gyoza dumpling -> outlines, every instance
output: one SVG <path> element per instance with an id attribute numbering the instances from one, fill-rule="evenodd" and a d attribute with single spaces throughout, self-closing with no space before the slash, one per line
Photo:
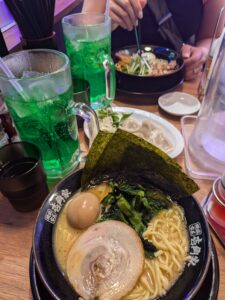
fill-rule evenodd
<path id="1" fill-rule="evenodd" d="M 147 120 L 146 120 L 144 121 L 143 121 L 142 125 L 139 131 L 140 131 L 145 139 L 148 139 L 151 134 L 151 130 L 152 131 L 157 128 L 151 121 Z"/>
<path id="2" fill-rule="evenodd" d="M 164 151 L 167 152 L 171 151 L 173 148 L 173 147 L 169 141 L 167 138 L 166 140 L 166 138 L 162 132 L 158 132 L 160 133 L 156 136 L 154 141 L 155 145 Z"/>
<path id="3" fill-rule="evenodd" d="M 140 121 L 133 117 L 132 118 L 128 118 L 121 126 L 121 130 L 122 129 L 129 132 L 133 133 L 139 131 L 142 125 Z"/>

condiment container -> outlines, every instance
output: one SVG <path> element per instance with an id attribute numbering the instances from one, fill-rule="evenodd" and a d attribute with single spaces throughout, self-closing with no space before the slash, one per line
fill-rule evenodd
<path id="1" fill-rule="evenodd" d="M 215 180 L 212 187 L 212 191 L 209 197 L 211 197 L 211 198 L 208 205 L 207 210 L 210 216 L 213 220 L 215 222 L 219 225 L 225 228 L 225 171 L 221 178 L 220 177 Z"/>

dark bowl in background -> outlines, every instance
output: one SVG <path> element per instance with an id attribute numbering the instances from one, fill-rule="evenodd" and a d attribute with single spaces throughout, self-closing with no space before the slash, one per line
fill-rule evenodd
<path id="1" fill-rule="evenodd" d="M 170 90 L 176 87 L 183 82 L 184 78 L 184 64 L 183 59 L 179 53 L 171 49 L 157 46 L 149 45 L 142 45 L 142 49 L 144 52 L 146 48 L 151 48 L 151 52 L 155 54 L 157 58 L 169 59 L 170 55 L 173 55 L 175 58 L 179 67 L 173 73 L 156 76 L 151 76 L 135 75 L 129 74 L 116 70 L 116 79 L 117 89 L 120 90 L 130 92 L 132 93 L 151 94 L 161 93 L 165 91 Z M 137 52 L 137 45 L 132 45 L 130 46 L 126 46 L 122 48 L 116 50 L 112 52 L 112 56 L 114 63 L 117 63 L 119 59 L 116 57 L 116 53 L 120 51 L 127 50 L 131 55 Z"/>
<path id="2" fill-rule="evenodd" d="M 35 225 L 33 239 L 33 248 L 35 264 L 41 280 L 48 291 L 54 299 L 72 300 L 79 299 L 78 295 L 68 282 L 60 270 L 54 256 L 52 240 L 54 225 L 61 211 L 55 212 L 55 217 L 52 223 L 46 220 L 46 217 L 56 202 L 59 195 L 64 197 L 61 210 L 71 196 L 79 190 L 81 183 L 82 169 L 70 175 L 61 181 L 47 197 L 40 210 Z M 211 248 L 211 244 L 208 226 L 203 213 L 194 197 L 186 197 L 178 200 L 177 203 L 183 207 L 187 222 L 187 226 L 190 236 L 190 229 L 193 224 L 200 224 L 201 234 L 197 235 L 201 241 L 198 245 L 201 249 L 198 258 L 199 262 L 195 265 L 185 266 L 184 271 L 173 286 L 164 297 L 158 298 L 161 300 L 179 300 L 184 299 L 188 300 L 193 298 L 200 288 L 206 276 L 209 267 Z M 189 255 L 192 250 L 190 248 Z"/>

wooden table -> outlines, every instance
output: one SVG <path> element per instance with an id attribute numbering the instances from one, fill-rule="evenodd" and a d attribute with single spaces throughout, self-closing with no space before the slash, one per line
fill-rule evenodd
<path id="1" fill-rule="evenodd" d="M 29 258 L 32 241 L 32 234 L 34 222 L 37 215 L 37 211 L 25 214 L 15 212 L 6 199 L 0 196 L 0 300 L 24 300 L 32 298 L 29 280 Z M 220 286 L 218 300 L 222 300 L 225 299 L 225 251 L 212 233 L 219 259 L 220 267 Z M 180 122 L 179 118 L 169 116 L 160 111 L 157 105 L 147 105 L 145 100 L 145 104 L 140 105 L 140 100 L 137 96 L 136 101 L 132 100 L 132 106 L 152 112 L 165 118 L 180 129 Z M 201 190 L 196 193 L 196 197 L 200 202 L 208 193 L 211 186 L 211 182 L 197 180 Z M 193 83 L 186 83 L 178 89 L 194 95 L 197 95 L 197 82 Z M 184 159 L 182 153 L 176 160 L 184 167 Z M 131 106 L 131 104 L 115 101 L 115 105 L 126 106 Z M 83 133 L 80 129 L 82 147 L 85 147 L 85 142 Z"/>

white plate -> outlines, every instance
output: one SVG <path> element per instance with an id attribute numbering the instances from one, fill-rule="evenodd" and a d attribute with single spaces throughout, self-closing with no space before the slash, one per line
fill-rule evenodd
<path id="1" fill-rule="evenodd" d="M 184 145 L 184 141 L 182 136 L 179 130 L 170 123 L 162 118 L 154 114 L 147 112 L 143 110 L 125 107 L 112 107 L 113 111 L 120 113 L 133 113 L 132 117 L 133 116 L 140 121 L 149 120 L 153 122 L 159 127 L 162 129 L 165 135 L 169 140 L 173 146 L 173 150 L 171 150 L 168 154 L 171 158 L 175 158 L 176 157 L 183 151 Z M 86 120 L 84 123 L 84 132 L 88 139 L 90 140 L 90 136 L 88 126 Z"/>
<path id="2" fill-rule="evenodd" d="M 193 114 L 197 112 L 200 108 L 200 104 L 199 100 L 195 97 L 189 94 L 181 92 L 172 92 L 163 95 L 159 97 L 158 102 L 159 106 L 165 111 L 170 114 L 177 116 L 181 116 Z"/>

